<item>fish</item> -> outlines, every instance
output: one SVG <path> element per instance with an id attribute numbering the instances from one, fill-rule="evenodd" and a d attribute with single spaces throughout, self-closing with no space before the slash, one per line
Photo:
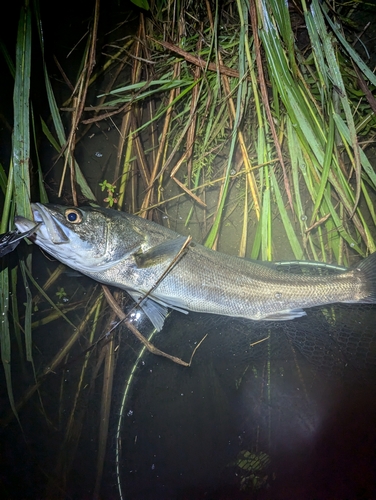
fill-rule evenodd
<path id="1" fill-rule="evenodd" d="M 40 224 L 33 224 L 33 226 L 25 232 L 21 233 L 15 230 L 9 231 L 6 233 L 0 234 L 0 258 L 11 252 L 15 250 L 15 249 L 24 238 L 29 236 L 34 233 L 36 229 Z"/>
<path id="2" fill-rule="evenodd" d="M 159 332 L 162 328 L 169 308 L 186 313 L 192 311 L 255 320 L 291 320 L 306 315 L 305 308 L 336 303 L 376 303 L 376 251 L 361 261 L 357 266 L 332 275 L 311 275 L 304 273 L 281 272 L 275 266 L 259 261 L 250 260 L 218 252 L 192 241 L 163 226 L 137 216 L 112 209 L 87 206 L 78 208 L 58 205 L 36 203 L 31 205 L 34 221 L 16 215 L 15 222 L 17 229 L 22 232 L 32 230 L 35 224 L 40 224 L 28 238 L 67 266 L 102 283 L 126 290 L 139 305 Z"/>

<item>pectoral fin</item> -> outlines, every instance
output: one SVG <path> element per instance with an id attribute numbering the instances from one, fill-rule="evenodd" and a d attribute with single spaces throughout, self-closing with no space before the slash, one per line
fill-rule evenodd
<path id="1" fill-rule="evenodd" d="M 162 264 L 164 263 L 168 265 L 176 258 L 183 246 L 186 240 L 186 238 L 182 236 L 173 240 L 169 240 L 151 248 L 145 252 L 142 252 L 141 250 L 134 254 L 135 261 L 138 267 L 143 269 Z"/>

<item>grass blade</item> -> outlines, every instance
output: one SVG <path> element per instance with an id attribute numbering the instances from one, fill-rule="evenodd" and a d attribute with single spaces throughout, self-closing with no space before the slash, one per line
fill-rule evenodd
<path id="1" fill-rule="evenodd" d="M 30 180 L 29 173 L 30 151 L 30 135 L 29 131 L 30 124 L 29 111 L 31 56 L 31 14 L 29 2 L 25 2 L 25 6 L 21 8 L 21 13 L 19 22 L 16 49 L 16 68 L 13 100 L 14 114 L 13 147 L 14 191 L 14 196 L 18 214 L 30 219 L 32 219 L 30 203 Z"/>

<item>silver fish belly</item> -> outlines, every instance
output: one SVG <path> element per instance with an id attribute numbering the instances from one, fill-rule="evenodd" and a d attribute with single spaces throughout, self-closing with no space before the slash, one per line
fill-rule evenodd
<path id="1" fill-rule="evenodd" d="M 156 328 L 161 329 L 169 307 L 185 312 L 193 311 L 260 320 L 285 320 L 305 315 L 304 308 L 340 302 L 376 302 L 376 252 L 360 263 L 357 267 L 332 276 L 313 276 L 280 272 L 269 265 L 216 252 L 192 241 L 174 265 L 175 260 L 186 239 L 175 232 L 145 219 L 110 209 L 84 207 L 80 208 L 55 205 L 45 205 L 32 203 L 34 222 L 17 216 L 14 223 L 19 231 L 28 231 L 37 223 L 41 223 L 29 238 L 63 263 L 100 282 L 126 289 L 136 301 L 149 294 L 140 305 Z"/>

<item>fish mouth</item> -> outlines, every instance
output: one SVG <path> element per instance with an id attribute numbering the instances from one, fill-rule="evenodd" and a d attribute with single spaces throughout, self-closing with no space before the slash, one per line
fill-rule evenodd
<path id="1" fill-rule="evenodd" d="M 29 236 L 29 239 L 34 242 L 40 239 L 47 240 L 55 244 L 61 244 L 68 243 L 69 239 L 58 220 L 53 217 L 53 212 L 39 203 L 32 203 L 31 206 L 34 222 L 20 216 L 15 216 L 15 224 L 18 230 L 21 231 L 31 230 L 35 223 L 39 223 L 34 233 Z"/>

